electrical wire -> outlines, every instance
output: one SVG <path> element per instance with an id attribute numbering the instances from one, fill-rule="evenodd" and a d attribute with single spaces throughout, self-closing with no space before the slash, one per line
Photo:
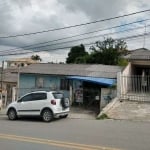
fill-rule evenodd
<path id="1" fill-rule="evenodd" d="M 4 56 L 17 55 L 26 54 L 38 52 L 45 51 L 50 51 L 59 50 L 66 49 L 76 46 L 74 45 L 70 46 L 69 46 L 52 49 L 42 50 L 37 50 L 33 52 L 34 51 L 30 52 L 26 52 L 14 53 L 10 54 L 12 53 L 2 55 L 1 53 L 0 56 Z M 116 39 L 113 40 L 125 40 L 137 38 L 144 36 L 146 36 L 150 35 L 150 32 L 147 33 L 141 34 L 140 34 L 132 36 L 124 37 Z M 96 43 L 94 43 L 87 43 L 83 45 L 88 46 L 94 44 Z"/>
<path id="2" fill-rule="evenodd" d="M 136 12 L 123 15 L 113 17 L 99 20 L 89 22 L 80 24 L 73 25 L 64 27 L 57 28 L 46 30 L 34 32 L 21 34 L 15 35 L 1 36 L 0 39 L 4 38 L 3 39 L 18 37 L 25 36 L 33 35 L 38 34 L 39 34 L 47 32 L 49 32 L 61 30 L 72 28 L 83 26 L 93 24 L 100 22 L 103 22 L 116 19 L 129 16 L 138 14 L 146 12 L 149 12 L 150 10 L 150 9 L 146 9 L 148 10 L 144 10 Z"/>
<path id="3" fill-rule="evenodd" d="M 85 40 L 99 37 L 104 37 L 110 35 L 121 33 L 135 30 L 145 28 L 143 27 L 136 27 L 138 28 L 133 28 L 121 31 L 110 33 L 97 35 L 84 38 L 77 39 L 63 42 L 51 44 L 50 45 L 46 45 L 34 47 L 31 48 L 33 49 L 37 49 L 45 47 L 58 45 L 63 44 L 72 43 L 73 42 Z M 25 50 L 30 50 L 28 49 L 22 49 Z M 4 51 L 0 51 L 0 53 L 3 52 L 4 52 Z M 16 51 L 10 51 L 13 52 L 18 52 Z M 150 25 L 147 25 L 147 27 L 150 26 Z M 8 51 L 6 52 L 5 50 L 5 52 L 8 53 Z M 3 53 L 3 55 L 4 54 L 6 53 Z"/>
<path id="4" fill-rule="evenodd" d="M 84 33 L 71 36 L 65 37 L 66 38 L 61 38 L 49 41 L 39 43 L 26 46 L 25 46 L 18 48 L 9 49 L 3 50 L 1 51 L 11 51 L 18 50 L 16 51 L 24 49 L 25 50 L 37 48 L 43 48 L 41 47 L 51 46 L 53 45 L 66 43 L 66 42 L 51 44 L 52 45 L 47 45 L 36 47 L 31 47 L 33 46 L 40 45 L 48 43 L 55 42 L 68 39 L 71 38 L 77 37 L 80 36 L 89 34 L 94 33 L 100 32 L 101 30 L 101 32 L 104 31 L 117 28 L 125 26 L 130 25 L 137 23 L 138 23 L 150 20 L 150 19 L 143 19 L 145 20 L 141 20 L 133 22 L 132 22 L 125 24 L 111 27 L 103 29 L 96 30 L 89 32 Z M 135 28 L 136 29 L 131 29 L 133 30 L 137 29 Z M 118 33 L 117 31 L 116 33 Z M 110 32 L 109 34 L 111 34 Z M 81 40 L 80 38 L 79 40 Z"/>

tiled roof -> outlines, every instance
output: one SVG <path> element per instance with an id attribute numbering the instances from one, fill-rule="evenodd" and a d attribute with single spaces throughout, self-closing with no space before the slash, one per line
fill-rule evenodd
<path id="1" fill-rule="evenodd" d="M 101 64 L 96 65 L 92 65 L 78 64 L 55 64 L 43 63 L 39 63 L 37 64 L 32 64 L 26 67 L 24 67 L 20 69 L 20 73 L 38 74 L 42 74 L 57 75 L 71 75 L 84 76 L 101 77 L 112 78 L 116 78 L 117 74 L 117 72 L 121 71 L 122 68 L 118 66 L 104 65 L 99 65 Z"/>
<path id="2" fill-rule="evenodd" d="M 139 49 L 133 50 L 128 52 L 130 53 L 126 56 L 124 57 L 130 60 L 150 60 L 150 50 L 143 48 Z"/>

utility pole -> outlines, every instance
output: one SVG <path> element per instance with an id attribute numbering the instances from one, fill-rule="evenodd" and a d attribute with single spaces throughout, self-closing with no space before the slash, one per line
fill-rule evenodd
<path id="1" fill-rule="evenodd" d="M 1 92 L 3 88 L 3 75 L 4 65 L 4 61 L 2 61 L 2 65 L 1 74 Z"/>
<path id="2" fill-rule="evenodd" d="M 1 75 L 1 84 L 0 95 L 0 99 L 2 103 L 2 107 L 5 103 L 4 101 L 3 103 L 3 95 L 2 97 L 3 91 L 3 75 L 4 65 L 4 61 L 2 61 Z"/>

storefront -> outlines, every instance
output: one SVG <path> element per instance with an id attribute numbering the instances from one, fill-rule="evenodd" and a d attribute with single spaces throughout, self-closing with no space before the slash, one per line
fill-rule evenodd
<path id="1" fill-rule="evenodd" d="M 99 113 L 100 110 L 102 106 L 101 105 L 107 104 L 108 101 L 106 102 L 105 103 L 106 99 L 102 97 L 105 96 L 105 97 L 109 94 L 110 96 L 111 92 L 110 87 L 115 84 L 116 80 L 115 79 L 101 78 L 87 77 L 75 76 L 71 76 L 67 78 L 71 81 L 72 89 L 72 95 L 71 99 L 72 103 L 72 106 L 81 106 L 87 109 L 91 109 Z M 106 89 L 107 89 L 105 93 L 105 95 L 102 95 L 105 88 Z M 102 92 L 101 94 L 101 89 L 103 89 Z"/>

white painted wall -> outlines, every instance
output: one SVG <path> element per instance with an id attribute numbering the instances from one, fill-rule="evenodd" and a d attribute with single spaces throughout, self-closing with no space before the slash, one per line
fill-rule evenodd
<path id="1" fill-rule="evenodd" d="M 132 70 L 131 63 L 128 63 L 128 64 L 125 68 L 122 73 L 124 76 L 130 76 L 132 74 Z"/>
<path id="2" fill-rule="evenodd" d="M 117 93 L 118 99 L 123 93 L 123 95 L 127 93 L 129 90 L 130 92 L 131 82 L 131 78 L 128 77 L 131 77 L 132 73 L 132 66 L 130 62 L 123 71 L 122 73 L 118 74 L 117 79 L 118 79 L 117 82 L 117 86 L 118 88 Z"/>

